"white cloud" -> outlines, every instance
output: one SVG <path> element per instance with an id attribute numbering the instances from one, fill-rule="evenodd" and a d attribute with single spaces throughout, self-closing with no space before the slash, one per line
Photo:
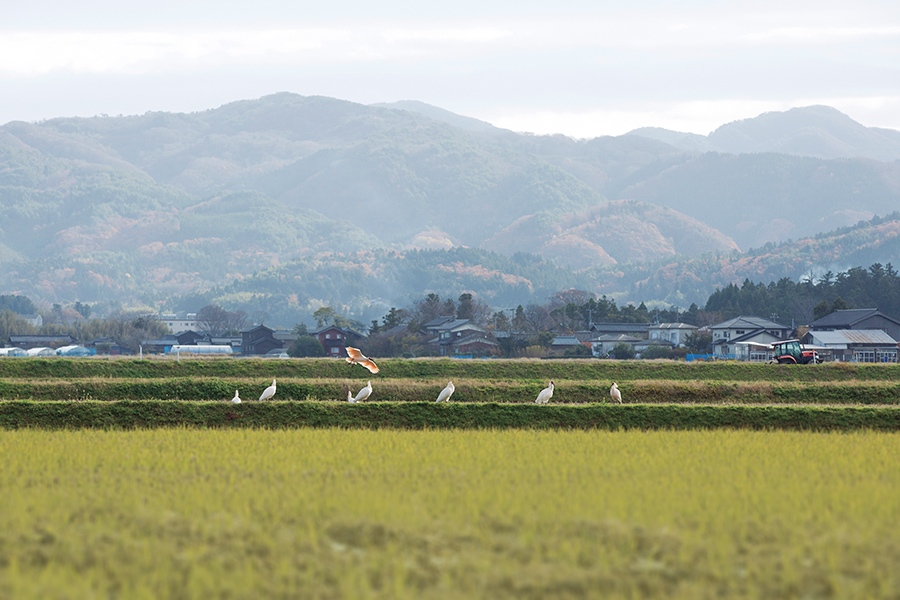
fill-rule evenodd
<path id="1" fill-rule="evenodd" d="M 811 42 L 824 43 L 830 40 L 837 40 L 851 38 L 870 40 L 874 38 L 895 37 L 900 36 L 900 27 L 893 26 L 817 27 L 797 26 L 793 27 L 781 27 L 745 34 L 744 38 L 751 41 L 770 43 L 777 40 L 807 43 Z"/>
<path id="2" fill-rule="evenodd" d="M 250 62 L 273 59 L 273 55 L 292 56 L 314 54 L 320 61 L 324 52 L 338 51 L 338 56 L 346 55 L 351 48 L 352 32 L 336 29 L 296 29 L 286 30 L 196 32 L 154 32 L 136 31 L 108 32 L 11 33 L 0 36 L 0 73 L 21 76 L 34 76 L 59 71 L 78 73 L 144 73 L 170 70 L 179 71 L 202 68 L 210 64 L 236 62 Z"/>
<path id="3" fill-rule="evenodd" d="M 6 33 L 0 36 L 0 73 L 10 76 L 34 76 L 63 71 L 74 73 L 144 73 L 196 70 L 219 64 L 318 64 L 403 58 L 406 53 L 431 45 L 469 46 L 493 42 L 511 35 L 509 31 L 493 27 L 475 27 L 401 29 L 335 28 L 261 29 L 210 31 L 96 31 Z"/>
<path id="4" fill-rule="evenodd" d="M 476 26 L 467 28 L 434 29 L 430 28 L 414 29 L 390 29 L 382 32 L 381 37 L 390 44 L 405 42 L 439 42 L 478 43 L 491 42 L 511 36 L 512 32 L 507 29 L 492 27 Z"/>

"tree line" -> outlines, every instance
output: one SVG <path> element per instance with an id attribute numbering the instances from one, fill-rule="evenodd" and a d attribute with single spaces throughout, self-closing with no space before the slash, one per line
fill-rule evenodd
<path id="1" fill-rule="evenodd" d="M 843 272 L 807 273 L 798 283 L 786 277 L 766 284 L 745 280 L 741 285 L 730 284 L 712 293 L 702 309 L 693 303 L 686 311 L 675 307 L 651 309 L 643 303 L 618 306 L 615 300 L 578 289 L 569 289 L 555 293 L 544 303 L 534 303 L 501 309 L 492 308 L 470 291 L 453 298 L 431 293 L 403 308 L 391 307 L 380 320 L 372 320 L 369 325 L 340 314 L 332 307 L 323 306 L 314 313 L 317 326 L 333 324 L 367 334 L 365 349 L 377 356 L 421 356 L 430 353 L 425 325 L 440 316 L 471 320 L 495 335 L 503 356 L 537 355 L 548 348 L 555 334 L 589 330 L 596 323 L 624 323 L 681 322 L 701 327 L 739 316 L 759 316 L 785 324 L 805 325 L 836 310 L 850 308 L 876 308 L 891 316 L 900 315 L 900 275 L 891 264 L 875 263 L 867 268 L 855 267 Z M 34 315 L 40 312 L 29 298 L 18 295 L 0 295 L 0 341 L 16 334 L 69 334 L 82 344 L 103 337 L 114 338 L 118 344 L 135 351 L 143 339 L 160 337 L 168 333 L 165 325 L 151 316 L 120 311 L 104 319 L 90 319 L 91 306 L 78 302 L 64 309 L 58 305 L 45 312 L 45 325 L 36 327 L 18 315 Z M 216 305 L 208 305 L 198 311 L 197 320 L 199 331 L 217 335 L 234 334 L 250 325 L 250 318 L 242 310 L 228 311 Z M 302 322 L 294 328 L 304 339 L 292 352 L 299 356 L 322 355 L 324 351 Z M 703 334 L 697 334 L 690 342 L 698 347 L 704 346 Z M 71 310 L 83 317 L 73 322 L 65 319 Z"/>

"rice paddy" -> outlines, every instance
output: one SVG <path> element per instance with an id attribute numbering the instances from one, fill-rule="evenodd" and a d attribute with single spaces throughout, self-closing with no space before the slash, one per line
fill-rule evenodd
<path id="1" fill-rule="evenodd" d="M 900 537 L 895 530 L 900 518 L 900 434 L 867 432 L 829 433 L 758 431 L 622 431 L 242 429 L 222 430 L 165 428 L 148 430 L 0 430 L 0 598 L 900 598 Z"/>

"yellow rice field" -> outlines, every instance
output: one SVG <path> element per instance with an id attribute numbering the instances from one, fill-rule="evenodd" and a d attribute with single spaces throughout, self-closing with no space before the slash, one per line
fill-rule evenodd
<path id="1" fill-rule="evenodd" d="M 192 430 L 161 429 L 141 431 L 0 431 L 0 598 L 867 598 L 900 598 L 900 435 L 865 432 L 838 434 L 727 431 L 663 432 L 546 431 Z"/>

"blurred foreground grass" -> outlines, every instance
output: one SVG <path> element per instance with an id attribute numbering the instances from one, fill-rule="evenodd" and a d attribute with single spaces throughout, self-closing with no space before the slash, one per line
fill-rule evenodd
<path id="1" fill-rule="evenodd" d="M 865 432 L 830 434 L 731 431 L 645 432 L 567 431 L 226 430 L 161 429 L 136 431 L 0 431 L 0 598 L 473 598 L 897 598 L 900 594 L 900 537 L 895 530 L 900 518 L 900 435 Z"/>

